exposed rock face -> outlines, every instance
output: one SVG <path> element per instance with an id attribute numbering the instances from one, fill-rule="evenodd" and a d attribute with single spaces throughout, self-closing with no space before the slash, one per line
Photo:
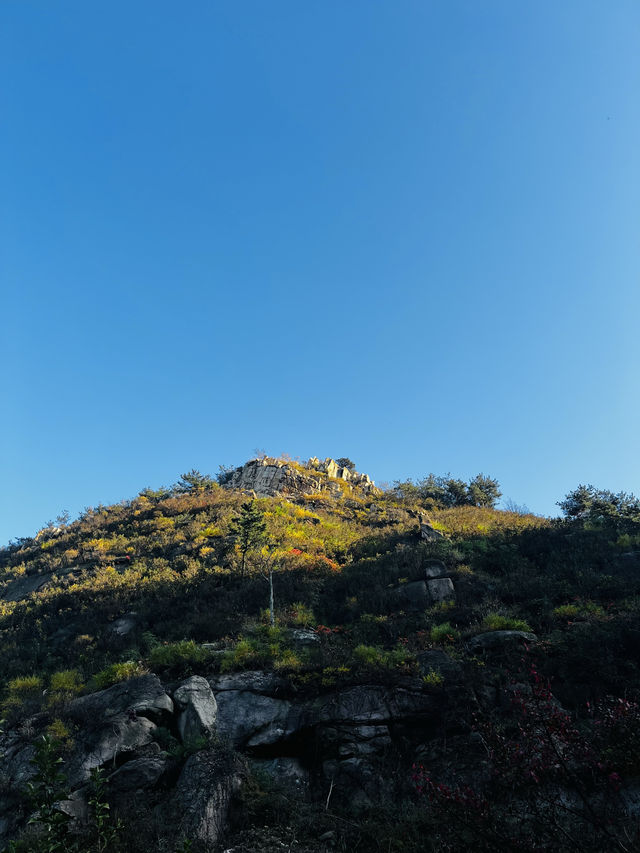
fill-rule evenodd
<path id="1" fill-rule="evenodd" d="M 163 715 L 173 713 L 173 704 L 156 674 L 148 674 L 126 681 L 118 683 L 107 689 L 76 699 L 71 703 L 70 712 L 72 717 L 96 721 L 103 719 L 109 719 L 117 715 L 133 711 L 137 714 L 155 719 Z"/>
<path id="2" fill-rule="evenodd" d="M 168 767 L 168 758 L 161 754 L 159 748 L 151 754 L 129 761 L 109 776 L 109 789 L 120 794 L 127 794 L 132 791 L 152 789 L 156 786 Z"/>
<path id="3" fill-rule="evenodd" d="M 77 723 L 83 727 L 68 765 L 67 774 L 72 784 L 80 784 L 88 779 L 92 769 L 110 765 L 114 767 L 122 755 L 135 753 L 153 742 L 158 722 L 165 716 L 173 713 L 173 704 L 156 675 L 151 674 L 117 684 L 107 689 L 75 700 L 70 704 L 69 715 Z"/>
<path id="4" fill-rule="evenodd" d="M 235 470 L 224 486 L 228 488 L 240 489 L 254 492 L 259 496 L 290 495 L 311 495 L 326 492 L 339 496 L 344 492 L 336 480 L 343 481 L 364 494 L 370 494 L 378 491 L 368 475 L 359 473 L 338 465 L 334 460 L 327 458 L 322 462 L 313 456 L 306 464 L 292 463 L 285 460 L 268 458 L 251 460 Z"/>
<path id="5" fill-rule="evenodd" d="M 297 721 L 292 713 L 292 704 L 288 701 L 248 690 L 227 690 L 217 693 L 218 715 L 218 730 L 221 736 L 228 739 L 235 747 L 258 747 L 284 740 L 294 734 L 298 727 Z"/>
<path id="6" fill-rule="evenodd" d="M 232 797 L 242 783 L 242 766 L 238 758 L 205 749 L 191 756 L 185 764 L 172 797 L 157 810 L 158 818 L 177 842 L 186 839 L 200 843 L 211 850 L 225 829 L 226 819 Z"/>
<path id="7" fill-rule="evenodd" d="M 159 728 L 180 733 L 185 743 L 216 730 L 223 741 L 245 752 L 281 780 L 324 797 L 331 786 L 335 796 L 363 807 L 392 794 L 398 781 L 389 772 L 390 764 L 442 729 L 449 708 L 468 702 L 461 667 L 440 651 L 430 651 L 420 662 L 424 673 L 439 671 L 446 681 L 439 691 L 426 690 L 421 678 L 409 678 L 395 685 L 371 683 L 337 688 L 313 698 L 298 698 L 285 679 L 273 672 L 249 671 L 221 676 L 187 678 L 173 690 L 173 702 L 156 675 L 145 675 L 70 702 L 68 714 L 78 726 L 73 751 L 65 762 L 70 794 L 61 806 L 80 825 L 86 817 L 87 780 L 93 767 L 107 770 L 110 796 L 117 812 L 126 815 L 146 810 L 172 844 L 187 838 L 209 850 L 218 843 L 232 798 L 243 777 L 244 760 L 225 747 L 206 748 L 189 757 L 180 772 L 179 760 L 161 750 Z M 4 773 L 10 776 L 11 788 L 0 796 L 0 842 L 14 834 L 21 819 L 15 794 L 35 772 L 32 764 L 34 732 L 47 721 L 43 719 L 30 725 L 28 734 L 18 728 L 0 737 Z"/>
<path id="8" fill-rule="evenodd" d="M 181 712 L 178 718 L 178 729 L 183 743 L 193 742 L 199 738 L 208 738 L 214 733 L 217 715 L 217 703 L 210 686 L 206 679 L 200 676 L 192 676 L 181 684 L 173 693 L 173 699 L 177 707 Z"/>

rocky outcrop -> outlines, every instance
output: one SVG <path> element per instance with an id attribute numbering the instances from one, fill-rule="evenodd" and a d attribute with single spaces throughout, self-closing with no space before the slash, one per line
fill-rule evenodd
<path id="1" fill-rule="evenodd" d="M 215 729 L 217 714 L 217 703 L 210 686 L 206 679 L 200 676 L 192 676 L 181 684 L 173 693 L 173 699 L 176 706 L 180 711 L 177 724 L 182 741 L 187 744 L 203 738 L 210 738 Z"/>
<path id="2" fill-rule="evenodd" d="M 218 843 L 225 825 L 227 813 L 245 772 L 241 751 L 281 781 L 325 799 L 328 792 L 358 808 L 368 806 L 381 797 L 390 796 L 399 782 L 387 769 L 436 731 L 441 731 L 451 707 L 471 700 L 464 693 L 462 668 L 440 651 L 425 652 L 419 664 L 424 674 L 440 672 L 446 686 L 428 690 L 421 678 L 407 678 L 394 684 L 367 683 L 336 688 L 314 697 L 299 698 L 286 680 L 274 672 L 248 671 L 208 678 L 193 675 L 173 688 L 173 700 L 156 675 L 148 674 L 71 701 L 65 715 L 75 727 L 73 750 L 64 763 L 70 790 L 60 806 L 79 826 L 87 818 L 87 781 L 93 768 L 102 768 L 107 774 L 109 796 L 116 813 L 133 818 L 142 810 L 174 847 L 186 838 L 208 850 Z M 0 797 L 0 842 L 16 832 L 16 799 L 12 793 L 34 776 L 32 740 L 46 723 L 45 714 L 40 721 L 2 736 L 4 773 L 10 774 L 12 787 Z M 187 750 L 200 746 L 198 740 L 206 737 L 208 744 L 182 762 L 175 750 L 165 751 L 179 736 Z"/>
<path id="3" fill-rule="evenodd" d="M 333 459 L 328 458 L 322 461 L 313 456 L 307 463 L 296 463 L 285 460 L 266 457 L 252 460 L 235 470 L 224 484 L 224 487 L 254 492 L 259 496 L 273 496 L 277 495 L 304 496 L 326 493 L 339 497 L 343 494 L 343 488 L 338 481 L 345 483 L 348 491 L 354 490 L 364 494 L 372 494 L 378 492 L 372 480 L 366 475 L 338 465 Z"/>
<path id="4" fill-rule="evenodd" d="M 186 839 L 192 842 L 198 842 L 208 850 L 213 849 L 225 828 L 226 819 L 233 795 L 241 786 L 244 767 L 239 757 L 229 753 L 206 750 L 194 754 L 186 762 L 178 780 L 175 791 L 167 801 L 157 808 L 156 815 L 167 836 L 174 838 L 178 843 Z"/>
<path id="5" fill-rule="evenodd" d="M 81 729 L 74 751 L 68 763 L 67 775 L 72 785 L 80 784 L 89 779 L 92 770 L 103 767 L 113 770 L 126 754 L 134 756 L 143 748 L 153 744 L 158 724 L 173 713 L 173 704 L 156 675 L 151 674 L 120 683 L 105 690 L 74 700 L 69 707 L 69 716 Z"/>

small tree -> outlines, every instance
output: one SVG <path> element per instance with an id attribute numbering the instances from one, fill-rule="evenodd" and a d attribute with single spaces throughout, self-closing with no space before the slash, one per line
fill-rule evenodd
<path id="1" fill-rule="evenodd" d="M 481 473 L 469 481 L 468 490 L 470 501 L 474 506 L 488 507 L 493 508 L 502 494 L 500 490 L 498 481 Z"/>
<path id="2" fill-rule="evenodd" d="M 266 542 L 266 520 L 263 512 L 254 499 L 243 504 L 239 515 L 232 519 L 230 530 L 235 539 L 241 554 L 241 575 L 245 574 L 246 558 L 250 551 L 259 547 Z"/>
<path id="3" fill-rule="evenodd" d="M 275 543 L 269 542 L 263 550 L 260 568 L 260 573 L 269 585 L 269 607 L 270 623 L 272 627 L 275 626 L 275 614 L 274 595 L 273 576 L 278 567 L 277 559 L 278 557 L 277 547 Z"/>
<path id="4" fill-rule="evenodd" d="M 617 520 L 640 521 L 640 500 L 633 495 L 624 492 L 614 493 L 608 490 L 600 490 L 591 485 L 579 485 L 574 491 L 567 494 L 564 500 L 558 503 L 565 516 L 572 519 L 580 519 L 593 521 L 610 520 Z"/>
<path id="5" fill-rule="evenodd" d="M 175 487 L 175 491 L 184 494 L 198 494 L 210 489 L 214 486 L 214 481 L 209 475 L 205 475 L 192 468 L 189 472 L 183 473 Z"/>
<path id="6" fill-rule="evenodd" d="M 341 457 L 335 460 L 338 466 L 345 468 L 351 471 L 355 471 L 355 464 L 350 458 L 346 457 Z"/>

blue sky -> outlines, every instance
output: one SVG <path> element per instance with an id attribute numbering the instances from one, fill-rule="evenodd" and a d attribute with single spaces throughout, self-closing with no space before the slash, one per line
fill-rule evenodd
<path id="1" fill-rule="evenodd" d="M 0 543 L 32 533 L 60 512 L 132 497 L 145 486 L 169 485 L 192 466 L 213 475 L 220 464 L 241 464 L 259 447 L 272 454 L 349 456 L 378 482 L 447 471 L 464 479 L 482 471 L 500 480 L 505 496 L 542 514 L 556 514 L 555 502 L 581 482 L 640 493 L 640 418 L 638 326 L 640 309 L 640 6 L 636 1 L 390 0 L 190 2 L 4 0 L 0 7 L 0 237 L 2 416 L 0 420 Z"/>

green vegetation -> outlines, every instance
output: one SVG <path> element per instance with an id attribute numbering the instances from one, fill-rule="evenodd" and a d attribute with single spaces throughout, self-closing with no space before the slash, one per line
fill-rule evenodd
<path id="1" fill-rule="evenodd" d="M 10 726 L 40 713 L 50 740 L 38 758 L 40 779 L 32 794 L 43 806 L 43 824 L 19 850 L 55 849 L 68 830 L 56 816 L 47 828 L 46 789 L 59 794 L 59 761 L 77 735 L 64 713 L 73 697 L 152 671 L 173 682 L 192 674 L 212 675 L 252 669 L 274 670 L 282 684 L 305 701 L 330 690 L 368 684 L 401 686 L 413 678 L 429 702 L 445 697 L 452 681 L 439 659 L 452 660 L 473 679 L 487 663 L 469 652 L 474 635 L 508 629 L 535 633 L 540 641 L 533 652 L 540 677 L 551 680 L 553 691 L 568 712 L 583 713 L 584 702 L 598 703 L 607 696 L 640 697 L 639 641 L 640 633 L 640 515 L 635 497 L 581 486 L 559 503 L 566 517 L 553 520 L 494 508 L 500 494 L 498 482 L 481 474 L 466 483 L 448 476 L 398 483 L 387 492 L 365 495 L 355 492 L 252 499 L 221 487 L 225 473 L 215 480 L 194 470 L 184 474 L 172 489 L 144 490 L 131 501 L 88 509 L 77 520 L 51 526 L 0 551 L 0 680 L 2 712 Z M 431 604 L 429 599 L 413 602 L 405 591 L 418 588 L 435 561 L 443 563 L 455 586 L 455 600 Z M 85 849 L 117 850 L 118 827 L 109 820 L 103 782 L 97 779 L 93 804 L 95 831 Z M 366 850 L 384 837 L 390 849 L 403 849 L 372 817 L 362 820 L 350 843 Z M 403 813 L 391 818 L 408 851 L 420 850 L 419 818 Z M 504 683 L 509 667 L 521 666 L 521 650 L 502 659 L 494 683 Z M 431 543 L 420 539 L 419 523 L 424 516 L 444 537 Z M 167 730 L 166 750 L 178 761 L 186 752 Z M 22 596 L 14 592 L 39 577 L 43 586 Z M 607 747 L 617 760 L 628 753 L 613 738 Z"/>

